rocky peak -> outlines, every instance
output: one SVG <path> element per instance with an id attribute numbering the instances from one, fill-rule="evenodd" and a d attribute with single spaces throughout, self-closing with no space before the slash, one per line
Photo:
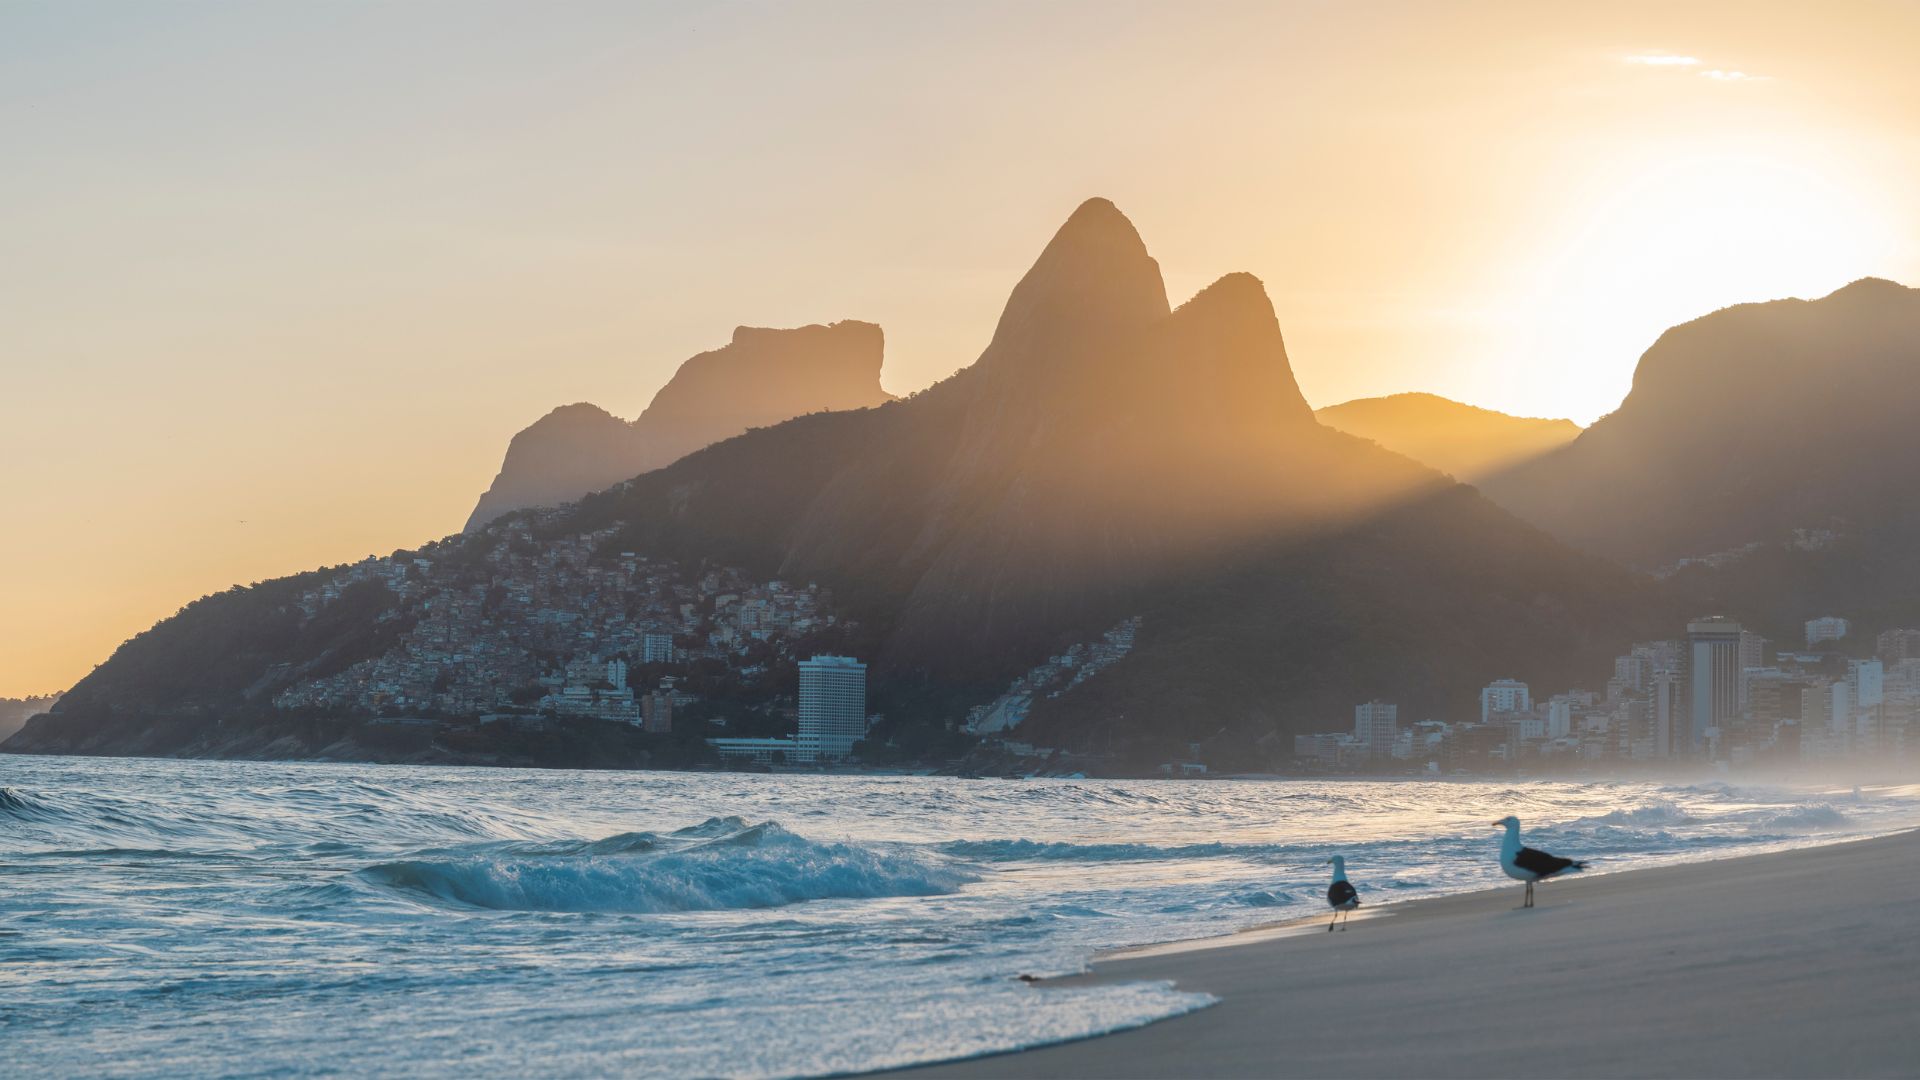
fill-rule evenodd
<path id="1" fill-rule="evenodd" d="M 1076 375 L 1097 364 L 1101 354 L 1136 330 L 1166 316 L 1169 308 L 1159 268 L 1132 223 L 1108 200 L 1097 198 L 1085 201 L 1061 227 L 1010 295 L 992 340 L 977 366 L 991 377 L 1009 376 L 1025 378 Z"/>
<path id="2" fill-rule="evenodd" d="M 1297 386 L 1272 304 L 1259 278 L 1240 271 L 1226 275 L 1183 304 L 1168 321 L 1169 331 L 1158 361 L 1157 381 L 1169 401 L 1188 401 L 1197 410 L 1197 420 L 1242 429 L 1312 425 L 1312 411 Z"/>
<path id="3" fill-rule="evenodd" d="M 629 423 L 587 402 L 558 408 L 513 438 L 500 472 L 468 520 L 469 531 L 515 509 L 563 504 L 667 464 L 717 441 L 808 413 L 868 407 L 892 400 L 879 383 L 885 338 L 878 325 L 852 320 L 790 329 L 736 327 L 727 346 L 697 355 L 684 362 L 636 421 Z"/>
<path id="4" fill-rule="evenodd" d="M 720 417 L 740 421 L 730 434 L 808 412 L 871 406 L 892 400 L 879 384 L 884 352 L 884 334 L 877 324 L 850 320 L 825 325 L 815 324 L 789 329 L 737 326 L 727 347 L 698 354 L 685 362 L 635 422 L 656 444 L 655 451 L 662 465 L 714 440 L 705 429 Z"/>

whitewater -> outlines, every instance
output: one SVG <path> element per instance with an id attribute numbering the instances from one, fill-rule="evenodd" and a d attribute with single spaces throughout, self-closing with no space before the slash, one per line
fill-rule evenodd
<path id="1" fill-rule="evenodd" d="M 1227 932 L 1322 911 L 1327 857 L 1339 852 L 1368 904 L 1511 885 L 1498 872 L 1496 817 L 1520 815 L 1532 844 L 1592 861 L 1595 874 L 1882 834 L 1920 824 L 1920 788 L 1819 789 L 1705 782 L 963 780 L 931 777 L 594 772 L 0 756 L 0 1068 L 17 1075 L 630 1075 L 767 1077 L 847 1073 L 1083 1037 L 1207 1007 L 1212 999 L 1153 983 L 1039 990 L 1019 978 L 1079 971 L 1098 950 Z"/>

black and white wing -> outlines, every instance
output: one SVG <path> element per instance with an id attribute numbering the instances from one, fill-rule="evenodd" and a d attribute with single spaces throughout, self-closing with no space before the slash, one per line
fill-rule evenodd
<path id="1" fill-rule="evenodd" d="M 1533 874 L 1537 878 L 1545 878 L 1561 872 L 1571 867 L 1583 866 L 1575 861 L 1523 846 L 1515 856 L 1514 862 L 1517 867 Z"/>

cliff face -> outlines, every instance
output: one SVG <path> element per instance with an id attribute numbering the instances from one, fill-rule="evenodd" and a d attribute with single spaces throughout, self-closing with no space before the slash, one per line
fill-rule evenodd
<path id="1" fill-rule="evenodd" d="M 1581 428 L 1569 420 L 1518 417 L 1424 393 L 1404 393 L 1383 397 L 1359 399 L 1319 410 L 1315 414 L 1322 424 L 1374 442 L 1468 483 L 1476 483 L 1568 443 L 1580 434 Z"/>
<path id="2" fill-rule="evenodd" d="M 1786 300 L 1732 307 L 1669 330 L 1641 357 L 1630 393 L 1617 411 L 1599 420 L 1567 446 L 1486 481 L 1483 488 L 1501 504 L 1568 541 L 1612 557 L 1650 567 L 1747 544 L 1784 541 L 1797 529 L 1822 529 L 1920 539 L 1920 488 L 1913 483 L 1912 464 L 1920 452 L 1920 290 L 1866 278 L 1817 301 Z"/>
<path id="3" fill-rule="evenodd" d="M 863 408 L 893 400 L 878 384 L 884 348 L 881 328 L 869 323 L 849 321 L 789 329 L 737 328 L 729 345 L 686 360 L 636 421 L 628 423 L 589 403 L 561 406 L 512 438 L 500 474 L 480 499 L 465 527 L 470 532 L 513 510 L 563 504 L 664 465 L 706 445 L 809 412 Z"/>

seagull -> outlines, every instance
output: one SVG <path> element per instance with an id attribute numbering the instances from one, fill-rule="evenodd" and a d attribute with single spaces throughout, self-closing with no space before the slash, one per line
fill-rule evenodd
<path id="1" fill-rule="evenodd" d="M 1335 855 L 1327 863 L 1334 867 L 1332 881 L 1327 892 L 1327 902 L 1334 912 L 1333 920 L 1338 922 L 1341 912 L 1349 913 L 1359 905 L 1356 888 L 1346 879 L 1343 856 Z M 1330 921 L 1329 932 L 1333 931 L 1334 923 Z"/>
<path id="2" fill-rule="evenodd" d="M 1500 856 L 1502 869 L 1509 877 L 1526 882 L 1524 908 L 1534 907 L 1534 883 L 1566 872 L 1585 870 L 1586 863 L 1556 856 L 1521 845 L 1519 832 L 1520 823 L 1518 818 L 1512 815 L 1491 824 L 1505 829 Z"/>

